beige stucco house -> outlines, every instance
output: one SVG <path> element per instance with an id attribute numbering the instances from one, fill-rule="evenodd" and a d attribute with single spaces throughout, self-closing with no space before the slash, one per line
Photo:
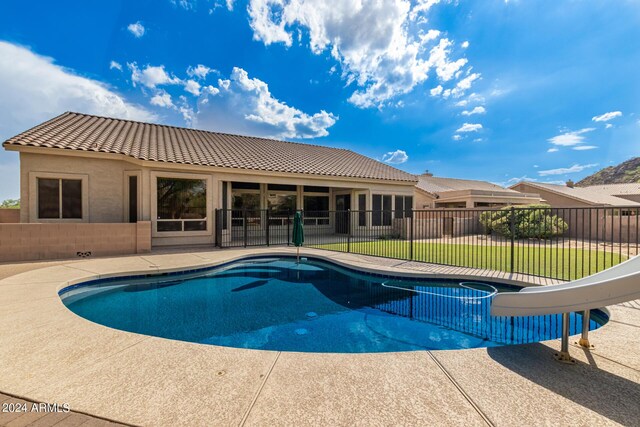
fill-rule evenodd
<path id="1" fill-rule="evenodd" d="M 366 221 L 384 218 L 380 224 L 356 224 L 387 226 L 385 213 L 401 213 L 414 207 L 413 195 L 417 177 L 349 150 L 145 123 L 67 112 L 5 141 L 3 148 L 20 153 L 21 202 L 20 221 L 24 223 L 114 223 L 151 221 L 152 245 L 213 244 L 215 237 L 213 220 L 217 209 L 233 209 L 247 211 L 266 210 L 271 216 L 269 222 L 279 225 L 277 218 L 296 210 L 306 210 L 305 222 L 312 232 L 313 227 L 334 228 L 336 233 L 342 233 L 326 211 L 364 209 L 373 211 Z M 225 232 L 237 224 L 225 215 Z"/>
<path id="2" fill-rule="evenodd" d="M 612 195 L 612 193 L 624 191 L 618 188 L 612 191 L 611 188 L 616 186 L 609 186 L 577 187 L 569 180 L 566 185 L 542 183 L 526 181 L 522 181 L 510 187 L 510 189 L 523 192 L 533 192 L 537 193 L 550 205 L 555 208 L 582 207 L 593 207 L 640 206 L 640 202 L 634 201 L 633 196 L 632 188 L 626 189 L 632 193 L 627 195 L 628 197 L 624 198 Z"/>
<path id="3" fill-rule="evenodd" d="M 501 207 L 513 205 L 524 205 L 536 203 L 540 203 L 541 197 L 535 192 L 521 192 L 484 181 L 436 177 L 429 173 L 418 176 L 419 180 L 415 187 L 414 194 L 416 209 L 449 208 L 486 208 Z"/>

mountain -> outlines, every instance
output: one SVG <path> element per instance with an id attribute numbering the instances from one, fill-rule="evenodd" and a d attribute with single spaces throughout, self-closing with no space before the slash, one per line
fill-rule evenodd
<path id="1" fill-rule="evenodd" d="M 640 182 L 640 156 L 626 161 L 616 166 L 607 167 L 583 179 L 576 183 L 576 186 L 583 186 L 612 184 L 629 183 L 636 183 Z"/>

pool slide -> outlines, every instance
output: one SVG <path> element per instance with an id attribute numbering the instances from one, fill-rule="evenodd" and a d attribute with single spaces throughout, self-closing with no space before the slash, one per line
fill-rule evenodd
<path id="1" fill-rule="evenodd" d="M 564 361 L 572 361 L 568 356 L 568 345 L 569 313 L 580 311 L 584 312 L 584 317 L 588 319 L 590 310 L 637 299 L 640 299 L 640 256 L 636 256 L 618 265 L 593 275 L 569 282 L 555 285 L 527 287 L 517 292 L 500 293 L 494 296 L 491 307 L 491 314 L 495 316 L 532 316 L 563 313 L 563 332 L 562 349 L 557 358 Z M 583 334 L 580 344 L 588 347 L 588 321 L 583 321 Z"/>

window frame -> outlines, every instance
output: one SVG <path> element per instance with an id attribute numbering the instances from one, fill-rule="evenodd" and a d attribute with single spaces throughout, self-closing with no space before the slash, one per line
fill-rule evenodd
<path id="1" fill-rule="evenodd" d="M 151 210 L 152 232 L 152 237 L 185 237 L 210 236 L 213 234 L 212 209 L 213 182 L 211 175 L 202 174 L 178 173 L 159 171 L 151 171 Z M 206 181 L 205 182 L 206 216 L 204 220 L 206 223 L 206 229 L 195 231 L 157 231 L 158 219 L 157 220 L 158 212 L 157 206 L 158 190 L 158 178 L 171 179 L 200 180 Z"/>
<path id="2" fill-rule="evenodd" d="M 35 171 L 29 173 L 29 222 L 34 223 L 76 223 L 89 222 L 90 215 L 89 208 L 89 176 L 86 174 L 77 174 L 50 172 L 43 172 Z M 38 179 L 78 180 L 81 181 L 81 204 L 82 214 L 81 218 L 39 218 L 39 206 Z M 60 205 L 58 210 L 62 211 L 62 205 Z M 63 190 L 60 188 L 60 192 Z"/>

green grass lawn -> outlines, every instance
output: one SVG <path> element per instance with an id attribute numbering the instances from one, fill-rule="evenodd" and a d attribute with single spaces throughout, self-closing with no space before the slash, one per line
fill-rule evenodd
<path id="1" fill-rule="evenodd" d="M 583 249 L 540 247 L 536 245 L 526 246 L 517 243 L 514 256 L 514 271 L 516 272 L 565 280 L 571 280 L 587 276 L 624 261 L 628 257 L 616 253 Z M 413 248 L 413 260 L 448 265 L 478 268 L 511 272 L 511 246 L 484 246 L 480 245 L 415 242 Z M 410 259 L 409 242 L 404 240 L 381 240 L 370 242 L 355 242 L 350 244 L 350 253 L 401 259 Z M 348 247 L 346 243 L 311 245 L 315 248 L 346 252 Z"/>

